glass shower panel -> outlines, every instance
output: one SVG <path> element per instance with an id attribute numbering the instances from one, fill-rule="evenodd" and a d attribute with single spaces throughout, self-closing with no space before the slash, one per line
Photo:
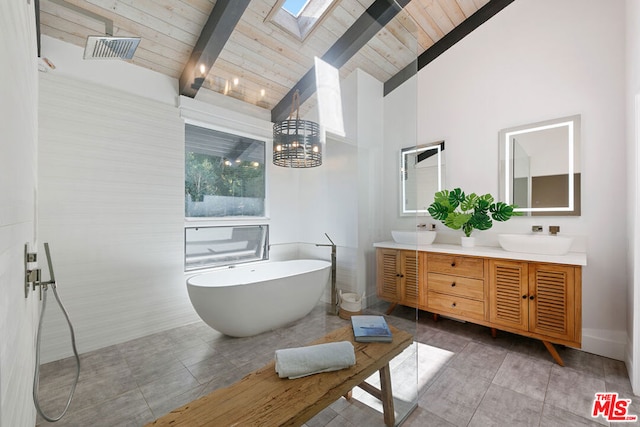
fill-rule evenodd
<path id="1" fill-rule="evenodd" d="M 357 157 L 350 167 L 357 168 L 358 192 L 356 199 L 361 203 L 361 215 L 357 224 L 357 240 L 366 264 L 358 271 L 367 275 L 365 306 L 362 313 L 383 316 L 399 337 L 405 333 L 411 335 L 410 344 L 390 362 L 389 367 L 395 414 L 394 424 L 398 425 L 408 418 L 417 405 L 419 392 L 417 327 L 418 309 L 421 299 L 419 282 L 423 255 L 416 244 L 393 246 L 391 230 L 416 230 L 418 225 L 425 222 L 425 212 L 415 208 L 402 211 L 399 206 L 403 197 L 399 178 L 401 173 L 398 160 L 404 147 L 418 147 L 417 124 L 417 108 L 418 92 L 416 59 L 421 51 L 418 41 L 417 27 L 407 11 L 402 8 L 374 38 L 374 42 L 365 48 L 369 53 L 379 48 L 379 43 L 386 43 L 390 34 L 399 34 L 407 54 L 406 61 L 391 75 L 366 75 L 358 70 L 355 58 L 340 69 L 341 75 L 358 72 L 358 89 L 374 87 L 372 77 L 382 83 L 384 93 L 381 99 L 365 98 L 355 107 L 359 114 L 371 111 L 374 118 L 376 101 L 382 103 L 382 127 L 378 127 L 379 122 L 366 117 L 363 125 L 357 129 Z M 407 185 L 404 196 L 416 207 L 423 207 L 432 195 L 415 180 Z M 362 390 L 354 390 L 353 397 L 373 412 L 383 413 L 381 401 Z M 367 381 L 378 387 L 381 380 L 376 372 Z M 342 98 L 345 111 L 349 110 L 348 99 Z M 347 139 L 352 124 L 346 120 Z M 383 138 L 377 140 L 378 128 Z M 327 152 L 331 152 L 331 145 L 327 145 Z"/>

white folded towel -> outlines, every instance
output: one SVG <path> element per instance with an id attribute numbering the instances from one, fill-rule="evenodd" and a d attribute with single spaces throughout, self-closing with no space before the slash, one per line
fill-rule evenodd
<path id="1" fill-rule="evenodd" d="M 356 364 L 354 348 L 351 342 L 343 341 L 302 347 L 276 350 L 275 355 L 275 369 L 280 378 L 287 378 L 294 379 L 318 373 L 334 371 L 347 368 Z"/>

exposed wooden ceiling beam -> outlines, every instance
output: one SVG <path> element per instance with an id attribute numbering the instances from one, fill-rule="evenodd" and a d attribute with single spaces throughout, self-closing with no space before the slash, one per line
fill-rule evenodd
<path id="1" fill-rule="evenodd" d="M 251 0 L 217 0 L 186 65 L 179 79 L 179 94 L 194 98 L 204 81 L 204 76 L 200 72 L 200 67 L 204 64 L 205 76 L 212 67 Z"/>
<path id="2" fill-rule="evenodd" d="M 332 46 L 321 58 L 325 61 L 338 69 L 342 66 L 354 55 L 407 5 L 410 0 L 376 0 Z M 316 92 L 315 77 L 315 69 L 311 68 L 271 111 L 271 118 L 272 122 L 285 120 L 289 116 L 291 103 L 295 91 L 299 89 L 301 105 Z"/>
<path id="3" fill-rule="evenodd" d="M 391 92 L 439 56 L 481 25 L 515 0 L 490 0 L 490 1 L 440 39 L 419 56 L 417 59 L 384 83 L 384 94 L 385 96 Z"/>

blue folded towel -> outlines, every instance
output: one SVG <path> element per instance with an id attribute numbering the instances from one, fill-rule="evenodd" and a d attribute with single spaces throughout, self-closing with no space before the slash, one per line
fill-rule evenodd
<path id="1" fill-rule="evenodd" d="M 318 373 L 334 371 L 347 368 L 356 364 L 354 348 L 351 342 L 343 341 L 330 343 L 294 348 L 276 350 L 275 355 L 275 369 L 280 378 L 287 378 L 294 379 Z"/>

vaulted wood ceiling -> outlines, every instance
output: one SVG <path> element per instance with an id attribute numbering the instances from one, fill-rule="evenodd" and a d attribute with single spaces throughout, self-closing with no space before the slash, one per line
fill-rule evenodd
<path id="1" fill-rule="evenodd" d="M 180 92 L 193 97 L 201 86 L 193 82 L 200 72 L 200 64 L 206 65 L 202 87 L 234 97 L 270 110 L 273 120 L 287 118 L 292 92 L 300 88 L 302 101 L 311 97 L 316 90 L 312 78 L 315 57 L 322 58 L 338 68 L 343 79 L 358 67 L 385 84 L 385 92 L 390 91 L 418 68 L 423 66 L 514 0 L 336 0 L 330 3 L 324 15 L 311 19 L 317 26 L 303 39 L 289 32 L 287 22 L 276 19 L 284 0 L 39 0 L 41 33 L 83 47 L 88 35 L 105 35 L 104 23 L 70 8 L 69 4 L 113 21 L 113 36 L 138 36 L 142 39 L 131 63 L 180 79 Z"/>

